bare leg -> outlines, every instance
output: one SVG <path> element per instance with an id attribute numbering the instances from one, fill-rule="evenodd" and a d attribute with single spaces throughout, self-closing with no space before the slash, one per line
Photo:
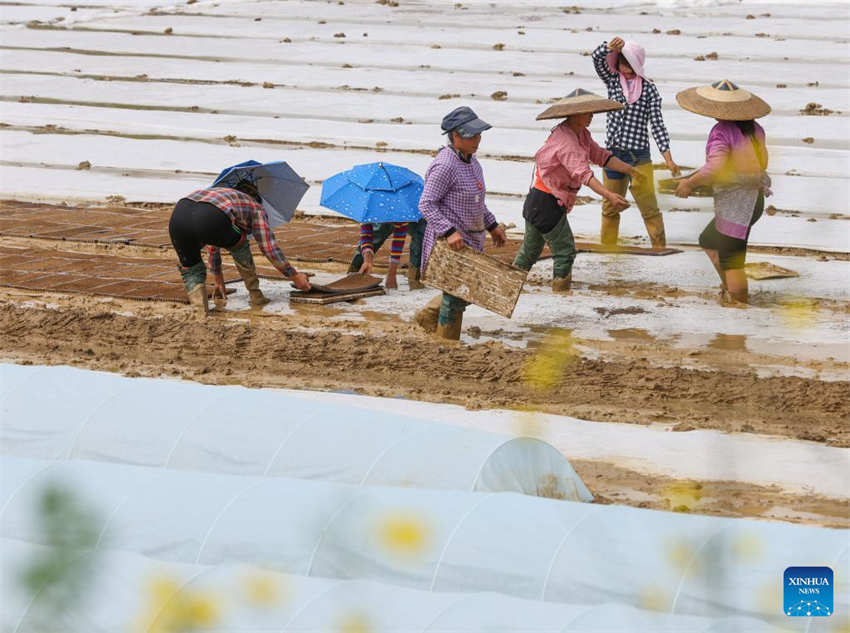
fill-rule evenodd
<path id="1" fill-rule="evenodd" d="M 748 282 L 744 268 L 725 271 L 726 288 L 733 299 L 738 302 L 743 303 L 748 303 Z"/>
<path id="2" fill-rule="evenodd" d="M 722 286 L 725 291 L 726 287 L 726 278 L 723 271 L 720 266 L 719 256 L 719 252 L 716 250 L 708 249 L 704 249 L 704 251 L 710 260 L 719 276 Z"/>

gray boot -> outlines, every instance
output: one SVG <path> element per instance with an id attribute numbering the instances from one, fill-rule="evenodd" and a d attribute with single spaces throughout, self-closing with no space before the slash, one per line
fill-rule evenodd
<path id="1" fill-rule="evenodd" d="M 458 310 L 453 312 L 447 323 L 438 323 L 436 330 L 436 335 L 442 339 L 458 341 L 460 337 L 462 326 L 463 312 Z"/>
<path id="2" fill-rule="evenodd" d="M 666 248 L 666 235 L 663 217 L 660 213 L 649 218 L 644 218 L 644 222 L 653 248 Z"/>
<path id="3" fill-rule="evenodd" d="M 415 290 L 424 288 L 425 286 L 421 281 L 420 270 L 419 268 L 411 265 L 409 265 L 407 271 L 407 277 L 410 290 Z"/>
<path id="4" fill-rule="evenodd" d="M 615 215 L 611 216 L 602 214 L 601 219 L 601 242 L 603 246 L 610 248 L 616 247 L 619 233 L 620 215 Z"/>
<path id="5" fill-rule="evenodd" d="M 263 295 L 259 288 L 259 281 L 249 244 L 247 239 L 230 251 L 235 263 L 237 269 L 248 291 L 251 306 L 260 306 L 268 304 L 271 301 Z"/>
<path id="6" fill-rule="evenodd" d="M 552 291 L 558 293 L 562 293 L 569 292 L 571 287 L 571 273 L 565 277 L 554 277 L 552 283 Z"/>
<path id="7" fill-rule="evenodd" d="M 206 268 L 204 262 L 200 262 L 188 268 L 178 267 L 186 289 L 190 304 L 194 307 L 200 317 L 206 317 L 209 311 L 208 304 L 208 298 L 206 286 Z"/>
<path id="8" fill-rule="evenodd" d="M 415 314 L 414 319 L 417 324 L 428 332 L 434 332 L 437 327 L 439 313 L 442 302 L 442 295 L 440 293 L 420 310 Z"/>

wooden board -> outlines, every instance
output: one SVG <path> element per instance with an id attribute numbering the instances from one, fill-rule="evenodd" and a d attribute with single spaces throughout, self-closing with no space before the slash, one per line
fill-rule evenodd
<path id="1" fill-rule="evenodd" d="M 346 276 L 324 285 L 316 284 L 311 282 L 311 291 L 327 294 L 349 294 L 357 292 L 363 292 L 377 288 L 381 283 L 382 279 L 379 277 L 357 273 L 351 273 Z"/>
<path id="2" fill-rule="evenodd" d="M 458 251 L 453 251 L 443 239 L 436 242 L 429 258 L 423 281 L 427 285 L 434 287 L 498 314 L 507 318 L 511 317 L 528 273 L 487 254 L 479 253 L 468 247 Z"/>
<path id="3" fill-rule="evenodd" d="M 679 182 L 683 179 L 688 177 L 693 174 L 689 174 L 687 175 L 674 178 L 663 179 L 659 179 L 657 183 L 659 193 L 674 194 Z M 712 186 L 702 185 L 700 186 L 694 187 L 690 195 L 692 197 L 713 197 L 713 190 Z"/>
<path id="4" fill-rule="evenodd" d="M 780 278 L 788 278 L 799 277 L 798 273 L 792 270 L 778 266 L 769 262 L 745 263 L 745 272 L 748 278 L 756 280 L 762 280 Z"/>
<path id="5" fill-rule="evenodd" d="M 344 294 L 330 294 L 321 292 L 307 291 L 309 292 L 295 291 L 290 293 L 290 302 L 317 304 L 324 305 L 338 302 L 349 301 L 372 296 L 385 295 L 384 288 L 379 287 L 363 291 Z"/>
<path id="6" fill-rule="evenodd" d="M 588 252 L 608 254 L 620 254 L 650 256 L 662 256 L 674 254 L 683 252 L 682 250 L 668 247 L 661 248 L 645 247 L 630 245 L 619 244 L 615 246 L 604 245 L 599 243 L 577 242 L 576 247 L 577 252 Z"/>

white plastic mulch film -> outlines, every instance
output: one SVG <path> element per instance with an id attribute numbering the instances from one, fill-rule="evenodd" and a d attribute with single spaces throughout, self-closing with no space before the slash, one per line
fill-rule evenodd
<path id="1" fill-rule="evenodd" d="M 593 497 L 564 456 L 549 444 L 533 438 L 509 437 L 351 406 L 317 402 L 279 390 L 251 389 L 235 386 L 214 386 L 167 380 L 128 378 L 113 374 L 62 367 L 23 366 L 0 364 L 0 387 L 3 425 L 0 429 L 0 452 L 11 455 L 48 459 L 88 458 L 164 468 L 248 475 L 319 479 L 359 485 L 386 485 L 440 489 L 516 492 L 589 502 Z"/>
<path id="2" fill-rule="evenodd" d="M 137 554 L 117 551 L 90 551 L 79 554 L 94 559 L 88 590 L 60 616 L 58 624 L 64 632 L 171 631 L 170 625 L 182 614 L 185 629 L 254 633 L 262 631 L 313 633 L 342 632 L 401 633 L 498 631 L 503 633 L 592 632 L 626 631 L 680 633 L 778 633 L 782 631 L 762 621 L 739 616 L 719 618 L 666 614 L 613 604 L 586 606 L 531 601 L 490 593 L 438 593 L 406 588 L 365 580 L 338 580 L 285 575 L 248 565 L 226 564 L 211 566 L 160 562 Z M 30 596 L 18 588 L 14 575 L 34 558 L 52 554 L 50 549 L 20 541 L 1 539 L 5 563 L 0 583 L 3 608 L 0 617 L 1 630 L 22 633 L 44 633 Z"/>
<path id="3" fill-rule="evenodd" d="M 3 538 L 37 540 L 39 532 L 34 520 L 39 492 L 50 482 L 60 482 L 98 507 L 97 546 L 135 552 L 171 562 L 210 565 L 229 563 L 256 564 L 282 573 L 331 578 L 357 578 L 440 592 L 494 591 L 522 598 L 587 606 L 612 603 L 671 613 L 711 617 L 748 616 L 794 630 L 818 630 L 819 623 L 804 625 L 782 615 L 782 574 L 786 566 L 800 563 L 831 566 L 839 589 L 848 571 L 848 531 L 797 525 L 651 511 L 627 507 L 570 502 L 510 493 L 480 493 L 352 486 L 323 482 L 194 473 L 85 461 L 56 462 L 5 457 L 0 492 Z M 848 592 L 836 591 L 836 613 L 848 613 Z"/>

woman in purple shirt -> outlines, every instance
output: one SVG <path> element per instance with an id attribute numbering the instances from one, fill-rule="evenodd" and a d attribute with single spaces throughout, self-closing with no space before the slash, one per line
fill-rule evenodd
<path id="1" fill-rule="evenodd" d="M 436 157 L 426 172 L 424 189 L 418 207 L 427 222 L 422 251 L 421 270 L 424 277 L 431 252 L 437 239 L 446 239 L 448 246 L 458 251 L 466 245 L 480 252 L 484 250 L 485 231 L 490 232 L 496 246 L 504 245 L 506 238 L 504 228 L 500 226 L 485 204 L 485 187 L 482 167 L 474 155 L 478 148 L 482 132 L 492 126 L 481 120 L 469 107 L 461 106 L 444 117 L 441 126 L 443 133 L 449 135 L 449 143 L 439 150 Z M 428 331 L 436 331 L 441 338 L 459 340 L 463 314 L 468 302 L 444 292 L 416 314 L 415 321 Z"/>
<path id="2" fill-rule="evenodd" d="M 722 80 L 711 85 L 691 88 L 677 94 L 677 100 L 682 107 L 697 114 L 714 118 L 718 121 L 709 134 L 706 149 L 706 163 L 697 171 L 679 182 L 675 195 L 686 199 L 697 185 L 712 185 L 714 196 L 715 216 L 700 236 L 699 241 L 718 273 L 722 288 L 722 301 L 746 303 L 748 299 L 748 284 L 744 269 L 747 245 L 751 228 L 762 215 L 764 208 L 764 197 L 770 195 L 770 179 L 766 173 L 768 158 L 764 129 L 753 120 L 768 115 L 771 107 L 761 99 L 727 80 Z"/>

